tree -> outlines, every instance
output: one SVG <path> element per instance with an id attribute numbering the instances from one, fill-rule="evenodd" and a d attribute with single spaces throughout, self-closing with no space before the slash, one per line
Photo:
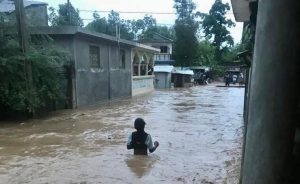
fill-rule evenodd
<path id="1" fill-rule="evenodd" d="M 210 39 L 212 39 L 212 43 L 213 45 L 216 49 L 216 57 L 219 62 L 223 61 L 222 60 L 222 55 L 224 50 L 225 48 L 225 51 L 228 46 L 233 46 L 234 42 L 233 39 L 228 30 L 228 28 L 235 26 L 235 25 L 231 20 L 226 18 L 226 14 L 230 9 L 230 7 L 228 3 L 224 4 L 221 0 L 215 0 L 215 2 L 212 6 L 209 12 L 209 14 L 201 14 L 203 19 L 202 24 L 203 31 L 206 37 Z"/>
<path id="2" fill-rule="evenodd" d="M 156 25 L 152 27 L 143 31 L 142 32 L 139 36 L 139 39 L 141 39 L 145 40 L 153 38 L 153 36 L 156 32 L 157 33 L 163 36 L 172 40 L 175 40 L 175 32 L 174 27 L 160 26 Z"/>
<path id="3" fill-rule="evenodd" d="M 101 18 L 99 14 L 96 12 L 94 12 L 93 16 L 94 20 L 85 27 L 88 28 L 88 29 L 94 31 L 106 34 L 113 36 L 116 36 L 118 32 L 119 34 L 120 32 L 120 36 L 122 39 L 133 40 L 134 38 L 134 34 L 135 33 L 131 32 L 131 22 L 127 20 L 121 19 L 118 13 L 112 10 L 108 16 L 108 17 L 107 21 L 105 17 Z"/>
<path id="4" fill-rule="evenodd" d="M 198 53 L 198 57 L 199 59 L 196 65 L 201 66 L 205 66 L 212 67 L 212 68 L 216 65 L 215 54 L 215 49 L 213 45 L 208 41 L 210 40 L 204 40 L 199 42 Z"/>
<path id="5" fill-rule="evenodd" d="M 156 19 L 151 16 L 145 15 L 143 19 L 133 20 L 131 22 L 132 31 L 135 35 L 135 39 L 146 39 L 150 37 L 151 37 L 152 33 L 155 31 L 157 26 Z"/>
<path id="6" fill-rule="evenodd" d="M 176 10 L 177 14 L 177 18 L 175 22 L 175 31 L 176 35 L 175 44 L 175 53 L 176 65 L 183 66 L 190 66 L 194 64 L 197 59 L 198 43 L 197 36 L 196 36 L 199 25 L 197 21 L 195 20 L 196 16 L 194 12 L 196 8 L 195 4 L 190 0 L 174 0 L 175 4 L 174 7 Z"/>
<path id="7" fill-rule="evenodd" d="M 11 33 L 10 26 L 5 23 L 5 14 L 0 13 L 0 17 L 4 17 L 0 21 L 0 99 L 0 119 L 8 113 L 14 113 L 19 112 L 27 114 L 34 112 L 38 109 L 47 105 L 47 103 L 60 99 L 60 92 L 59 88 L 61 79 L 57 69 L 62 67 L 64 65 L 68 65 L 70 60 L 69 54 L 54 47 L 51 43 L 52 39 L 46 35 L 26 37 L 28 43 L 28 47 L 25 52 L 21 49 L 17 35 Z M 25 70 L 27 63 L 31 63 L 31 68 L 32 80 L 29 88 L 28 77 L 28 72 Z"/>
<path id="8" fill-rule="evenodd" d="M 52 7 L 49 8 L 50 13 L 49 14 L 49 22 L 50 22 L 52 26 L 61 26 L 65 25 L 78 26 L 82 27 L 83 25 L 83 21 L 80 17 L 79 12 L 79 10 L 74 8 L 72 4 L 64 3 L 66 4 L 61 4 L 59 5 L 58 14 L 57 14 L 56 10 Z"/>

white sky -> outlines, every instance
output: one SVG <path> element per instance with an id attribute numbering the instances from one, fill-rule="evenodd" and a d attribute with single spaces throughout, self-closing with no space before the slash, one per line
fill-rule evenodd
<path id="1" fill-rule="evenodd" d="M 93 10 L 108 11 L 113 10 L 117 11 L 132 12 L 175 12 L 173 7 L 174 3 L 174 0 L 70 0 L 74 7 L 80 10 Z M 172 14 L 163 15 L 159 14 L 153 14 L 152 16 L 156 18 L 158 24 L 172 25 L 175 21 L 176 17 Z M 210 9 L 215 0 L 193 0 L 197 5 L 197 11 L 207 13 Z M 243 27 L 242 23 L 236 23 L 236 27 L 229 29 L 236 43 L 240 41 Z M 67 3 L 67 0 L 37 0 L 48 3 L 48 7 L 52 7 L 57 8 L 59 4 Z M 123 19 L 139 19 L 144 17 L 144 14 L 131 14 L 123 13 L 119 15 Z M 88 12 L 80 11 L 81 18 L 86 19 L 92 19 L 92 12 Z M 227 15 L 228 18 L 231 18 L 232 21 L 235 21 L 234 16 L 231 10 Z M 231 4 L 230 0 L 223 0 L 223 2 L 227 2 Z M 100 13 L 100 16 L 106 16 L 106 13 Z M 88 22 L 88 20 L 85 20 L 85 26 Z"/>

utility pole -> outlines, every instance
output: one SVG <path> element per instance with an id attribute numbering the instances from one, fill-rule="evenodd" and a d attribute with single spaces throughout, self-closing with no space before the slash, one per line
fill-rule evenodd
<path id="1" fill-rule="evenodd" d="M 23 0 L 14 0 L 15 6 L 15 10 L 17 23 L 17 27 L 19 40 L 19 45 L 22 53 L 25 55 L 28 50 L 29 46 L 28 45 L 28 36 L 26 28 L 26 18 L 24 9 L 24 5 Z M 29 98 L 33 98 L 31 90 L 32 90 L 32 86 L 33 82 L 32 77 L 32 65 L 31 61 L 24 59 L 25 71 L 26 89 L 29 96 Z M 30 103 L 29 104 L 27 108 L 32 114 L 33 115 L 35 114 L 34 109 Z"/>
<path id="2" fill-rule="evenodd" d="M 17 22 L 18 35 L 19 39 L 19 43 L 22 53 L 25 54 L 27 52 L 28 48 L 28 41 L 26 33 L 26 27 L 25 18 L 24 5 L 23 0 L 14 0 L 15 4 L 15 10 Z"/>
<path id="3" fill-rule="evenodd" d="M 71 9 L 70 0 L 67 0 L 67 4 L 68 8 L 67 9 L 68 13 L 69 25 L 71 25 Z"/>

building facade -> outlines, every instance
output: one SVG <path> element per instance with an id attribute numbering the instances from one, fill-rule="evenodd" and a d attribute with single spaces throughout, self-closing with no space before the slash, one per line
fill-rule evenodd
<path id="1" fill-rule="evenodd" d="M 153 33 L 150 38 L 141 40 L 139 42 L 152 47 L 156 48 L 160 50 L 160 52 L 155 54 L 154 59 L 155 66 L 156 65 L 174 65 L 175 63 L 176 62 L 172 59 L 173 49 L 173 45 L 172 47 L 173 42 L 174 41 L 164 36 L 157 33 Z"/>
<path id="2" fill-rule="evenodd" d="M 72 65 L 71 71 L 73 71 L 72 77 L 68 81 L 68 85 L 70 89 L 64 88 L 67 98 L 68 96 L 70 106 L 73 108 L 81 107 L 120 98 L 133 96 L 138 92 L 141 94 L 153 90 L 153 76 L 151 75 L 138 75 L 134 75 L 133 69 L 134 55 L 141 55 L 138 53 L 142 53 L 149 58 L 153 57 L 154 53 L 159 51 L 157 49 L 144 45 L 138 43 L 120 39 L 100 33 L 93 32 L 77 27 L 68 26 L 64 27 L 40 27 L 35 29 L 32 34 L 48 34 L 54 41 L 55 45 L 71 53 Z M 138 71 L 143 71 L 141 62 L 144 60 L 139 60 L 139 67 Z M 138 80 L 141 84 L 137 84 L 136 80 Z M 150 64 L 148 59 L 145 63 Z"/>

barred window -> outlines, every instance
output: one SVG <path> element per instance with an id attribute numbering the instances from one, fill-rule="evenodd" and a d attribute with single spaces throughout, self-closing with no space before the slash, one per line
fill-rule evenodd
<path id="1" fill-rule="evenodd" d="M 90 67 L 93 68 L 101 68 L 100 61 L 100 50 L 98 46 L 90 46 L 89 50 L 90 54 L 89 52 L 90 56 Z"/>

